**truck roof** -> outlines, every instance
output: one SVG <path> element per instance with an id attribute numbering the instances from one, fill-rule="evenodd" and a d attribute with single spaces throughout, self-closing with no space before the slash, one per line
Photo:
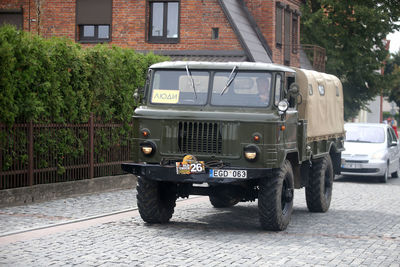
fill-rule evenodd
<path id="1" fill-rule="evenodd" d="M 293 73 L 296 71 L 291 68 L 281 65 L 271 63 L 251 62 L 210 62 L 202 61 L 204 62 L 196 61 L 165 61 L 167 62 L 158 63 L 151 65 L 150 68 L 165 69 L 185 69 L 187 64 L 190 69 L 233 69 L 233 67 L 237 66 L 239 70 L 251 70 L 274 71 L 280 71 Z"/>

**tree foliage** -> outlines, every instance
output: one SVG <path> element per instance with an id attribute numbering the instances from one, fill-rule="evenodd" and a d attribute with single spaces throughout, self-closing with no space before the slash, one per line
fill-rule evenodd
<path id="1" fill-rule="evenodd" d="M 397 0 L 350 0 L 346 1 L 336 0 L 307 0 L 302 9 L 301 36 L 303 44 L 315 44 L 325 48 L 327 57 L 326 72 L 333 74 L 340 78 L 343 84 L 344 92 L 345 118 L 347 119 L 356 115 L 360 108 L 384 89 L 382 85 L 384 80 L 379 71 L 388 55 L 384 40 L 387 34 L 400 27 L 394 23 L 400 19 L 400 6 Z"/>
<path id="2" fill-rule="evenodd" d="M 391 56 L 388 60 L 385 65 L 385 81 L 387 89 L 387 94 L 389 97 L 389 101 L 393 101 L 398 105 L 396 106 L 400 107 L 400 50 L 396 53 L 391 55 Z"/>

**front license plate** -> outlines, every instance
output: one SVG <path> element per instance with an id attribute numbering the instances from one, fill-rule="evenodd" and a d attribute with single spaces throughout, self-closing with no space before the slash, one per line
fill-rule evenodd
<path id="1" fill-rule="evenodd" d="M 179 174 L 192 174 L 203 173 L 205 172 L 205 168 L 204 161 L 197 161 L 195 162 L 188 163 L 180 162 L 176 162 L 176 173 Z"/>
<path id="2" fill-rule="evenodd" d="M 214 169 L 210 169 L 209 176 L 209 177 L 214 178 L 232 178 L 243 179 L 247 178 L 247 170 L 232 170 Z"/>
<path id="3" fill-rule="evenodd" d="M 355 169 L 361 168 L 361 165 L 357 163 L 346 163 L 342 165 L 342 168 Z"/>

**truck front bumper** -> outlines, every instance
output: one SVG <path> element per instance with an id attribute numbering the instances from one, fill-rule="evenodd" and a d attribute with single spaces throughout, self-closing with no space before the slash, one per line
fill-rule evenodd
<path id="1" fill-rule="evenodd" d="M 238 183 L 242 182 L 246 180 L 263 178 L 270 174 L 272 170 L 271 168 L 251 168 L 233 167 L 211 168 L 206 168 L 205 173 L 193 174 L 176 174 L 176 166 L 162 166 L 158 164 L 134 163 L 122 163 L 121 166 L 123 171 L 147 178 L 148 179 L 159 181 L 165 181 L 187 183 L 207 183 L 211 184 L 216 183 Z M 247 170 L 247 178 L 218 178 L 210 177 L 210 169 L 227 170 Z"/>

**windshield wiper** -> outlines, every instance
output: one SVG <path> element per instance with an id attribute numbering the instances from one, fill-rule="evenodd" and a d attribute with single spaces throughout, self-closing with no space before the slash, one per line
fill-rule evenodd
<path id="1" fill-rule="evenodd" d="M 191 85 L 194 92 L 195 98 L 196 100 L 197 98 L 197 94 L 196 92 L 194 80 L 188 66 L 188 63 L 186 63 L 186 69 L 187 75 L 191 82 Z"/>
<path id="2" fill-rule="evenodd" d="M 234 66 L 234 67 L 228 78 L 228 80 L 225 86 L 221 92 L 220 95 L 222 96 L 225 92 L 226 90 L 231 84 L 235 78 L 237 74 L 238 73 L 234 71 L 237 69 L 237 66 Z"/>

